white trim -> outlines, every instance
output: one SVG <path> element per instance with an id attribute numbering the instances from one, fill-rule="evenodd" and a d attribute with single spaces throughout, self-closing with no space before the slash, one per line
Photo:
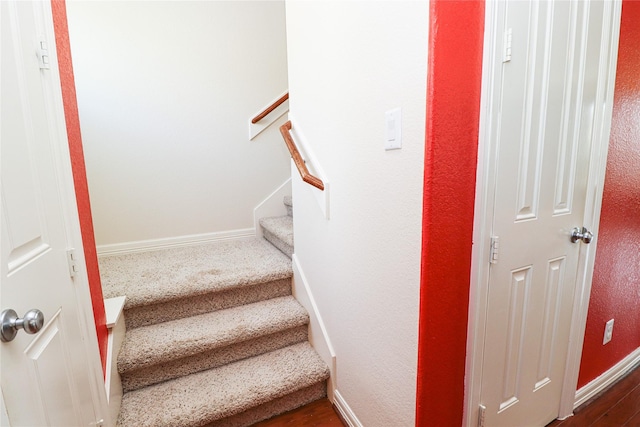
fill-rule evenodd
<path id="1" fill-rule="evenodd" d="M 293 295 L 307 311 L 310 317 L 309 328 L 309 341 L 325 363 L 329 366 L 330 374 L 327 387 L 328 398 L 333 402 L 335 397 L 334 393 L 337 387 L 336 364 L 336 354 L 330 339 L 325 325 L 310 288 L 309 284 L 300 264 L 299 260 L 294 253 L 292 259 L 293 268 L 292 291 Z"/>
<path id="2" fill-rule="evenodd" d="M 476 426 L 480 400 L 483 357 L 483 340 L 486 321 L 487 298 L 489 242 L 493 211 L 495 172 L 491 167 L 496 161 L 498 147 L 491 143 L 493 107 L 491 103 L 500 87 L 494 85 L 494 74 L 501 72 L 495 68 L 493 58 L 502 48 L 502 33 L 498 29 L 500 12 L 505 2 L 485 2 L 485 28 L 478 156 L 472 258 L 471 279 L 467 336 L 467 349 L 463 425 L 467 427 Z M 620 0 L 615 0 L 613 6 L 607 4 L 607 8 L 613 8 L 611 19 L 611 39 L 602 44 L 613 48 L 604 48 L 602 55 L 609 55 L 607 65 L 610 78 L 606 82 L 606 89 L 599 87 L 598 96 L 605 101 L 604 111 L 597 111 L 593 133 L 595 137 L 592 145 L 590 170 L 584 224 L 597 235 L 610 128 L 617 49 L 621 4 Z M 573 409 L 589 299 L 597 239 L 585 251 L 581 251 L 579 266 L 582 272 L 577 281 L 571 328 L 571 337 L 576 337 L 570 341 L 560 406 L 560 415 L 567 415 L 566 407 Z M 601 123 L 597 122 L 599 116 Z"/>
<path id="3" fill-rule="evenodd" d="M 574 409 L 578 407 L 603 391 L 623 377 L 627 374 L 640 363 L 640 346 L 637 349 L 604 373 L 589 383 L 578 390 L 575 394 L 575 398 Z"/>
<path id="4" fill-rule="evenodd" d="M 118 416 L 121 406 L 123 391 L 120 376 L 117 367 L 117 356 L 123 343 L 126 331 L 123 310 L 126 297 L 123 296 L 106 299 L 104 300 L 105 304 L 106 320 L 108 331 L 107 351 L 105 383 L 105 389 L 108 401 L 108 407 L 110 415 L 110 422 L 109 427 L 115 427 Z"/>
<path id="5" fill-rule="evenodd" d="M 98 256 L 105 256 L 122 255 L 132 253 L 159 250 L 177 247 L 192 246 L 230 240 L 245 240 L 256 237 L 255 228 L 242 229 L 219 232 L 206 233 L 147 240 L 126 242 L 114 244 L 101 245 L 97 246 L 97 250 Z"/>
<path id="6" fill-rule="evenodd" d="M 474 220 L 468 320 L 465 385 L 465 403 L 463 411 L 463 426 L 471 427 L 477 425 L 478 409 L 480 404 L 484 337 L 488 291 L 488 281 L 489 273 L 488 264 L 490 244 L 490 232 L 493 219 L 493 208 L 495 196 L 495 171 L 487 166 L 496 163 L 497 147 L 490 143 L 493 123 L 491 118 L 494 114 L 494 107 L 490 101 L 495 96 L 494 92 L 499 89 L 491 77 L 496 73 L 493 59 L 502 48 L 502 44 L 495 41 L 499 38 L 498 21 L 499 8 L 505 5 L 497 2 L 485 2 L 485 26 L 481 94 L 478 147 L 478 159 L 476 177 L 476 195 L 474 207 Z"/>
<path id="7" fill-rule="evenodd" d="M 76 284 L 76 299 L 78 310 L 78 320 L 84 340 L 84 347 L 91 390 L 94 416 L 96 420 L 103 419 L 108 425 L 112 422 L 108 409 L 108 400 L 104 386 L 104 379 L 91 297 L 84 253 L 83 241 L 74 182 L 64 106 L 62 95 L 62 86 L 61 82 L 51 2 L 43 2 L 44 20 L 44 29 L 49 46 L 50 64 L 50 79 L 43 79 L 43 85 L 52 97 L 45 96 L 47 105 L 47 113 L 51 114 L 53 126 L 50 131 L 55 137 L 51 139 L 56 142 L 54 146 L 54 153 L 57 169 L 61 173 L 58 178 L 61 200 L 63 204 L 65 220 L 65 229 L 68 248 L 75 248 L 79 269 L 73 280 Z"/>
<path id="8" fill-rule="evenodd" d="M 266 117 L 259 122 L 254 124 L 251 120 L 272 105 L 276 101 L 286 94 L 288 92 L 285 91 L 271 102 L 256 113 L 248 120 L 249 126 L 249 140 L 252 140 L 278 120 L 289 111 L 289 99 L 285 101 L 275 109 Z"/>
<path id="9" fill-rule="evenodd" d="M 114 327 L 117 323 L 123 313 L 123 308 L 126 300 L 126 296 L 121 296 L 105 299 L 104 298 L 104 303 L 106 319 L 106 326 L 108 329 Z"/>
<path id="10" fill-rule="evenodd" d="M 287 209 L 283 202 L 284 196 L 291 196 L 292 192 L 291 178 L 290 177 L 272 193 L 263 200 L 259 205 L 254 208 L 254 221 L 255 233 L 257 237 L 263 237 L 262 229 L 258 223 L 261 218 L 277 216 L 283 216 L 287 214 Z"/>
<path id="11" fill-rule="evenodd" d="M 334 394 L 334 398 L 335 398 L 333 402 L 336 408 L 342 417 L 344 421 L 346 421 L 349 427 L 363 427 L 363 425 L 358 419 L 338 390 L 335 390 Z"/>

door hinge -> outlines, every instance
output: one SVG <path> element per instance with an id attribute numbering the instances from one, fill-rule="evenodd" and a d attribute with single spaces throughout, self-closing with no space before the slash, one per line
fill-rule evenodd
<path id="1" fill-rule="evenodd" d="M 48 42 L 43 37 L 38 40 L 37 55 L 40 69 L 50 69 L 50 58 L 49 53 Z"/>
<path id="2" fill-rule="evenodd" d="M 79 272 L 79 268 L 77 262 L 75 249 L 71 249 L 67 250 L 67 258 L 69 269 L 70 276 L 73 278 Z"/>
<path id="3" fill-rule="evenodd" d="M 479 406 L 478 417 L 478 421 L 477 426 L 480 427 L 484 427 L 485 425 L 485 416 L 486 408 L 484 405 L 480 404 Z"/>
<path id="4" fill-rule="evenodd" d="M 511 61 L 512 53 L 512 41 L 513 33 L 512 28 L 510 28 L 506 30 L 504 37 L 504 44 L 503 61 L 501 62 L 505 63 Z"/>
<path id="5" fill-rule="evenodd" d="M 492 264 L 497 264 L 498 260 L 499 252 L 499 237 L 497 236 L 493 236 L 491 237 L 490 250 L 490 261 L 488 261 Z"/>

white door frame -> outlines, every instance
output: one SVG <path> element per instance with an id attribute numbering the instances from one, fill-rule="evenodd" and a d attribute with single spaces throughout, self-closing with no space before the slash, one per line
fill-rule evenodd
<path id="1" fill-rule="evenodd" d="M 89 364 L 92 389 L 92 398 L 97 419 L 96 424 L 103 420 L 104 425 L 115 425 L 115 420 L 110 419 L 104 377 L 100 355 L 87 271 L 75 188 L 62 94 L 62 90 L 57 53 L 57 46 L 53 24 L 52 3 L 46 0 L 44 8 L 46 12 L 47 22 L 46 36 L 50 47 L 49 51 L 52 58 L 51 77 L 49 81 L 52 86 L 48 92 L 52 95 L 51 104 L 51 110 L 54 115 L 58 136 L 55 140 L 60 142 L 57 154 L 58 170 L 62 172 L 59 182 L 59 187 L 62 191 L 61 198 L 65 206 L 65 215 L 68 240 L 75 250 L 76 264 L 79 268 L 74 278 L 79 317 L 78 321 L 84 334 L 85 350 Z"/>
<path id="2" fill-rule="evenodd" d="M 45 20 L 44 34 L 49 45 L 49 53 L 51 61 L 50 78 L 42 80 L 45 92 L 49 97 L 46 102 L 47 113 L 52 117 L 50 131 L 56 135 L 51 139 L 58 177 L 58 187 L 64 211 L 66 236 L 69 247 L 74 249 L 78 270 L 73 279 L 76 286 L 76 302 L 78 306 L 78 321 L 83 334 L 84 348 L 89 365 L 92 399 L 97 420 L 96 425 L 101 422 L 106 426 L 115 425 L 115 420 L 110 419 L 108 404 L 96 330 L 85 260 L 82 236 L 78 211 L 67 131 L 57 53 L 57 46 L 53 22 L 52 6 L 50 1 L 36 2 L 41 5 Z M 0 419 L 5 421 L 6 410 L 3 397 Z"/>
<path id="3" fill-rule="evenodd" d="M 494 83 L 502 70 L 494 64 L 494 56 L 502 54 L 503 46 L 498 15 L 505 2 L 486 0 L 485 5 L 485 28 L 482 77 L 478 161 L 476 179 L 476 191 L 469 304 L 463 426 L 474 427 L 478 425 L 478 410 L 480 403 L 483 357 L 483 349 L 488 293 L 490 243 L 493 214 L 497 154 L 495 145 L 491 142 L 492 126 L 491 118 L 497 108 L 494 104 L 499 88 Z M 573 413 L 590 294 L 595 256 L 610 131 L 619 35 L 620 30 L 621 0 L 610 0 L 605 3 L 605 15 L 611 19 L 604 23 L 603 33 L 612 35 L 609 39 L 602 40 L 600 76 L 609 76 L 599 81 L 597 99 L 605 101 L 605 108 L 595 113 L 588 185 L 584 224 L 596 237 L 592 243 L 580 252 L 578 271 L 571 325 L 571 339 L 569 346 L 560 407 L 560 418 L 566 418 Z"/>

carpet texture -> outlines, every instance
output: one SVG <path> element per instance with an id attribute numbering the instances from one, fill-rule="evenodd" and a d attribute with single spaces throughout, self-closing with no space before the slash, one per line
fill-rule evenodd
<path id="1" fill-rule="evenodd" d="M 293 221 L 292 217 L 287 215 L 287 216 L 264 218 L 260 219 L 259 223 L 262 228 L 265 239 L 279 249 L 291 259 L 293 252 L 294 241 L 293 230 Z"/>
<path id="2" fill-rule="evenodd" d="M 146 367 L 164 361 L 168 361 L 233 344 L 294 327 L 308 324 L 308 315 L 302 306 L 292 297 L 284 297 L 229 309 L 154 325 L 133 329 L 127 333 L 118 358 L 118 365 L 120 373 L 138 367 Z"/>
<path id="3" fill-rule="evenodd" d="M 172 379 L 209 369 L 219 367 L 223 365 L 278 349 L 308 340 L 308 325 L 301 326 L 250 340 L 204 352 L 183 358 L 162 362 L 143 368 L 136 368 L 121 373 L 121 379 L 123 391 L 127 392 Z"/>
<path id="4" fill-rule="evenodd" d="M 308 342 L 309 315 L 291 294 L 292 267 L 290 257 L 293 252 L 293 225 L 291 216 L 264 219 L 277 248 L 263 239 L 235 241 L 100 258 L 103 292 L 106 297 L 127 295 L 124 312 L 127 331 L 117 361 L 124 391 L 118 427 L 154 426 L 189 427 L 245 427 L 326 396 L 326 381 L 330 371 Z"/>
<path id="5" fill-rule="evenodd" d="M 104 298 L 127 295 L 124 310 L 127 329 L 168 321 L 291 294 L 292 265 L 289 259 L 262 238 L 243 241 L 232 241 L 196 246 L 104 257 L 99 259 Z"/>
<path id="6" fill-rule="evenodd" d="M 229 241 L 212 244 L 106 257 L 100 259 L 101 278 L 105 292 L 105 298 L 126 295 L 125 309 L 136 306 L 152 304 L 164 301 L 216 292 L 235 287 L 247 286 L 291 277 L 292 269 L 290 260 L 282 256 L 263 240 L 254 239 L 245 241 Z"/>
<path id="7" fill-rule="evenodd" d="M 310 387 L 294 392 L 256 407 L 227 418 L 207 424 L 205 427 L 240 427 L 249 426 L 282 413 L 292 410 L 320 399 L 326 397 L 326 382 L 319 382 Z"/>
<path id="8" fill-rule="evenodd" d="M 293 216 L 293 208 L 292 197 L 290 196 L 285 196 L 283 202 L 287 210 L 287 215 L 289 216 Z"/>
<path id="9" fill-rule="evenodd" d="M 327 379 L 329 374 L 327 367 L 308 343 L 301 343 L 255 357 L 134 391 L 124 394 L 119 420 L 119 426 L 159 427 L 201 426 L 229 417 L 311 386 Z"/>

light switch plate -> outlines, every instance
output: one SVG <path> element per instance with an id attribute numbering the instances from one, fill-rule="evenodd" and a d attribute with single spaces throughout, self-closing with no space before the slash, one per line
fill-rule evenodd
<path id="1" fill-rule="evenodd" d="M 402 149 L 402 133 L 401 110 L 399 107 L 385 112 L 385 150 Z"/>
<path id="2" fill-rule="evenodd" d="M 604 345 L 611 341 L 614 323 L 614 319 L 612 319 L 607 322 L 606 323 L 603 341 L 603 345 Z"/>

